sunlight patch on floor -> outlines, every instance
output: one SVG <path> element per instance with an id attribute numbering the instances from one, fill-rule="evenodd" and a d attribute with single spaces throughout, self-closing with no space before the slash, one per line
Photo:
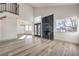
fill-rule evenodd
<path id="1" fill-rule="evenodd" d="M 29 35 L 25 38 L 29 38 L 27 39 L 31 38 L 32 40 L 32 36 Z"/>
<path id="2" fill-rule="evenodd" d="M 32 36 L 30 35 L 24 35 L 19 38 L 20 39 L 32 39 Z"/>
<path id="3" fill-rule="evenodd" d="M 23 39 L 27 36 L 25 35 L 24 35 L 19 38 L 19 39 Z"/>

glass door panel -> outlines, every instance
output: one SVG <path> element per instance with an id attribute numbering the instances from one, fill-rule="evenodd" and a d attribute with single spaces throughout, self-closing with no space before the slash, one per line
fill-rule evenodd
<path id="1" fill-rule="evenodd" d="M 37 35 L 37 25 L 35 25 L 35 35 Z"/>
<path id="2" fill-rule="evenodd" d="M 41 35 L 41 26 L 42 25 L 38 24 L 38 35 Z"/>

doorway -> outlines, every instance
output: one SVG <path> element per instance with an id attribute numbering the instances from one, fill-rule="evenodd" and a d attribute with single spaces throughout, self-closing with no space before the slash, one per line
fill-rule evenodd
<path id="1" fill-rule="evenodd" d="M 38 24 L 34 24 L 34 35 L 37 36 L 41 36 L 41 23 L 36 23 Z"/>

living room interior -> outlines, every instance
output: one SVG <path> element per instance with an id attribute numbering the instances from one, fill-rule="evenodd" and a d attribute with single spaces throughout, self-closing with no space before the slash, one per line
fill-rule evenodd
<path id="1" fill-rule="evenodd" d="M 0 56 L 78 56 L 79 54 L 79 32 L 78 34 L 79 30 L 79 4 L 77 3 L 0 3 Z"/>

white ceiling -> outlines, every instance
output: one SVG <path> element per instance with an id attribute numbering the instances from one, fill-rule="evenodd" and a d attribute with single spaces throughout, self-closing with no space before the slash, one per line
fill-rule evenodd
<path id="1" fill-rule="evenodd" d="M 56 6 L 65 5 L 76 4 L 74 3 L 26 3 L 29 5 L 33 7 L 40 7 L 51 6 Z"/>

